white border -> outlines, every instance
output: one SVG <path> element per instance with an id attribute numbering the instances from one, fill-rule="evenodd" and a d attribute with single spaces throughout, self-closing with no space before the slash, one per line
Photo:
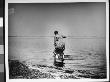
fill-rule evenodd
<path id="1" fill-rule="evenodd" d="M 106 2 L 106 57 L 107 61 L 106 59 L 107 65 L 107 78 L 109 81 L 109 4 L 110 3 Z"/>
<path id="2" fill-rule="evenodd" d="M 99 81 L 109 81 L 109 3 L 108 1 L 110 0 L 5 0 L 5 58 L 6 72 L 6 82 L 18 82 L 22 81 L 23 82 L 27 81 L 30 82 L 42 81 L 46 81 L 50 82 L 53 81 L 57 82 L 55 81 L 60 82 L 65 82 L 69 81 L 68 82 L 76 81 L 80 82 L 79 81 L 83 82 L 82 81 L 86 82 L 91 81 L 96 81 L 94 82 Z M 106 2 L 106 54 L 107 58 L 106 56 L 107 60 L 107 79 L 62 79 L 64 80 L 60 79 L 54 79 L 56 80 L 50 79 L 9 79 L 9 73 L 8 68 L 9 70 L 8 65 L 8 3 L 60 3 L 62 2 Z"/>
<path id="3" fill-rule="evenodd" d="M 110 0 L 6 0 L 6 4 L 7 2 L 10 3 L 54 3 L 67 2 L 106 2 Z"/>

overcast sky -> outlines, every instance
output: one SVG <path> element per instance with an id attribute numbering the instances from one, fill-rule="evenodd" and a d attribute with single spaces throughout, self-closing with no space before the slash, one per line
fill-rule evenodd
<path id="1" fill-rule="evenodd" d="M 101 37 L 105 36 L 105 3 L 72 3 L 70 4 L 9 4 L 9 8 L 10 10 L 13 9 L 12 13 L 10 14 L 9 15 L 9 36 L 40 36 L 53 35 L 53 31 L 56 30 L 58 30 L 62 33 L 66 35 L 73 36 L 101 36 Z"/>

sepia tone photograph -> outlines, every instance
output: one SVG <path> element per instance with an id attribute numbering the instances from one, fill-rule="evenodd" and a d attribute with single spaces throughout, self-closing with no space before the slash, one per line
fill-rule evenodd
<path id="1" fill-rule="evenodd" d="M 8 59 L 9 75 L 9 79 L 106 79 L 107 77 L 106 46 L 106 3 L 104 2 L 79 2 L 75 3 L 8 3 Z"/>

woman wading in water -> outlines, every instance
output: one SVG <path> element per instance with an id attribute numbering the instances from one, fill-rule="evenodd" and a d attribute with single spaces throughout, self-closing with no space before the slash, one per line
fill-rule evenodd
<path id="1" fill-rule="evenodd" d="M 59 62 L 63 63 L 64 59 L 64 53 L 65 47 L 65 43 L 63 39 L 67 37 L 66 36 L 60 35 L 59 35 L 58 31 L 54 31 L 55 36 L 54 37 L 54 48 L 55 46 L 54 53 L 54 63 L 55 65 L 58 61 Z"/>

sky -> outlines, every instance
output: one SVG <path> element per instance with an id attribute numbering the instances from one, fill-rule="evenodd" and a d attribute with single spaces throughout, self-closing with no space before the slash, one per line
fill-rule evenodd
<path id="1" fill-rule="evenodd" d="M 106 46 L 106 39 L 105 41 L 106 33 L 106 26 L 105 7 L 106 7 L 104 2 L 84 3 L 85 2 L 81 3 L 56 3 L 58 4 L 52 3 L 47 3 L 43 4 L 39 3 L 10 3 L 8 4 L 9 6 L 8 27 L 9 29 L 8 33 L 9 39 L 9 54 L 12 55 L 16 55 L 17 57 L 18 53 L 20 56 L 25 55 L 27 56 L 28 55 L 41 51 L 46 50 L 49 52 L 49 50 L 53 50 L 53 39 L 54 33 L 52 33 L 56 30 L 58 30 L 60 34 L 67 36 L 66 43 L 66 50 L 64 50 L 68 53 L 70 53 L 71 50 L 93 50 L 98 51 L 105 54 Z M 92 37 L 96 37 L 91 39 L 86 39 L 87 37 L 91 38 Z M 30 39 L 29 37 L 30 35 Z M 33 37 L 34 35 L 34 39 Z"/>
<path id="2" fill-rule="evenodd" d="M 69 4 L 69 3 L 67 4 L 9 4 L 9 9 L 13 9 L 13 14 L 12 12 L 10 16 L 9 14 L 9 36 L 14 36 L 12 35 L 21 36 L 44 36 L 49 35 L 47 36 L 53 35 L 53 31 L 58 29 L 60 32 L 66 34 L 64 35 L 73 36 L 98 36 L 105 37 L 105 3 L 73 3 Z M 24 31 L 21 31 L 22 30 Z"/>

